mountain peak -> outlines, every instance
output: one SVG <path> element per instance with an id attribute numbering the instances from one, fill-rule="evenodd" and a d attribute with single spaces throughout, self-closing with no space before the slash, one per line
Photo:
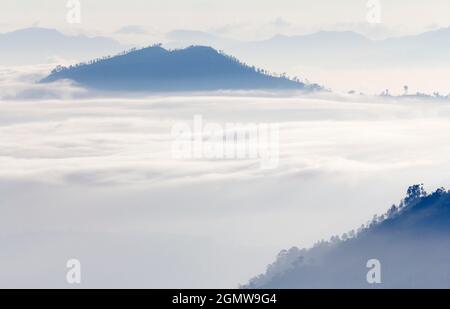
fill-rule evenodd
<path id="1" fill-rule="evenodd" d="M 28 27 L 30 28 L 26 28 L 15 30 L 11 32 L 0 34 L 2 36 L 5 38 L 24 39 L 38 38 L 41 39 L 47 39 L 51 38 L 55 39 L 60 39 L 64 37 L 64 34 L 55 29 L 38 27 Z"/>
<path id="2" fill-rule="evenodd" d="M 107 57 L 65 68 L 58 68 L 41 82 L 50 82 L 63 79 L 70 79 L 86 87 L 105 90 L 138 91 L 195 91 L 218 90 L 283 89 L 317 90 L 321 88 L 317 85 L 307 85 L 298 81 L 291 80 L 283 76 L 277 77 L 268 74 L 264 71 L 249 66 L 230 56 L 224 54 L 209 46 L 191 46 L 185 49 L 167 50 L 159 45 L 155 45 L 145 48 L 131 51 L 112 57 Z"/>
<path id="3" fill-rule="evenodd" d="M 62 34 L 57 30 L 52 28 L 38 27 L 27 27 L 29 28 L 24 28 L 15 30 L 8 33 L 14 34 L 25 33 L 43 33 Z"/>

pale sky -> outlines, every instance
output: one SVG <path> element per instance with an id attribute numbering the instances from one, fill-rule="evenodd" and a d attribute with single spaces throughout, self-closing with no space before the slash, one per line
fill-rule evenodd
<path id="1" fill-rule="evenodd" d="M 0 31 L 2 32 L 35 25 L 54 28 L 68 32 L 81 32 L 91 34 L 113 35 L 120 28 L 134 26 L 127 30 L 135 35 L 150 35 L 157 36 L 175 29 L 184 29 L 199 30 L 218 33 L 227 36 L 248 39 L 264 38 L 278 33 L 287 34 L 301 34 L 323 29 L 332 30 L 354 30 L 374 36 L 387 36 L 421 32 L 439 27 L 449 27 L 450 0 L 379 0 L 381 8 L 381 24 L 374 26 L 367 22 L 368 0 L 228 0 L 91 0 L 79 0 L 81 4 L 81 24 L 69 24 L 66 20 L 68 0 L 0 0 Z"/>

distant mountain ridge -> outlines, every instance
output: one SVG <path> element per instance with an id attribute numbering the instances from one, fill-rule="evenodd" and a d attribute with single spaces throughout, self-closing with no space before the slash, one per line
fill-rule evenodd
<path id="1" fill-rule="evenodd" d="M 54 29 L 41 28 L 36 27 L 22 29 L 11 32 L 0 34 L 0 64 L 5 65 L 20 65 L 45 63 L 55 58 L 75 59 L 80 61 L 100 56 L 105 54 L 116 53 L 126 48 L 115 40 L 104 37 L 88 37 L 83 35 L 73 36 L 66 35 Z"/>
<path id="2" fill-rule="evenodd" d="M 320 241 L 311 249 L 299 249 L 295 247 L 281 252 L 275 262 L 268 266 L 266 273 L 253 278 L 244 288 L 400 288 L 450 288 L 450 192 L 442 188 L 428 195 L 419 184 L 409 188 L 406 198 L 397 206 L 392 206 L 384 216 L 376 216 L 373 221 L 355 231 L 332 237 L 330 241 Z M 373 259 L 380 260 L 382 284 L 372 285 L 366 281 L 367 261 Z"/>
<path id="3" fill-rule="evenodd" d="M 321 31 L 304 35 L 277 35 L 265 40 L 243 41 L 224 37 L 206 32 L 186 30 L 174 30 L 167 34 L 168 41 L 163 45 L 169 49 L 178 48 L 185 48 L 192 45 L 210 46 L 218 50 L 222 50 L 237 57 L 243 61 L 268 68 L 274 71 L 285 72 L 293 72 L 292 68 L 301 66 L 323 68 L 363 68 L 397 67 L 402 68 L 435 66 L 436 67 L 450 67 L 450 28 L 442 28 L 415 35 L 410 35 L 377 40 L 369 39 L 362 35 L 351 31 Z M 102 37 L 73 36 L 61 34 L 58 30 L 34 27 L 22 29 L 6 33 L 0 34 L 0 65 L 16 65 L 46 63 L 53 58 L 61 58 L 79 61 L 84 61 L 104 55 L 114 54 L 131 47 L 123 45 L 113 39 Z"/>
<path id="4" fill-rule="evenodd" d="M 235 58 L 224 54 L 210 47 L 200 46 L 192 46 L 185 49 L 175 50 L 166 50 L 159 45 L 155 45 L 150 47 L 131 51 L 116 56 L 99 59 L 91 62 L 65 68 L 60 66 L 40 82 L 46 83 L 66 79 L 72 80 L 81 85 L 89 88 L 113 91 L 198 91 L 221 90 L 252 90 L 275 89 L 289 89 L 310 91 L 321 90 L 321 87 L 315 84 L 307 84 L 281 76 L 273 76 L 262 70 L 246 65 Z"/>
<path id="5" fill-rule="evenodd" d="M 410 35 L 379 40 L 373 40 L 355 32 L 349 31 L 321 31 L 304 35 L 277 35 L 265 40 L 249 41 L 242 41 L 230 39 L 197 31 L 175 31 L 169 34 L 167 46 L 176 47 L 200 43 L 209 45 L 215 48 L 222 49 L 246 61 L 252 59 L 253 63 L 260 64 L 262 63 L 278 70 L 289 71 L 292 66 L 305 66 L 323 68 L 362 68 L 397 67 L 401 68 L 413 66 L 419 67 L 426 66 L 443 66 L 450 67 L 450 28 L 442 28 L 415 35 Z"/>

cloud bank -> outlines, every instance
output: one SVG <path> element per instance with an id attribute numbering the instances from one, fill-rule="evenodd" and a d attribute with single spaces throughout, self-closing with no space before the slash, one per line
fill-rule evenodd
<path id="1" fill-rule="evenodd" d="M 448 186 L 450 166 L 447 159 L 450 154 L 446 141 L 450 137 L 449 108 L 448 104 L 415 101 L 405 102 L 362 101 L 337 99 L 330 95 L 315 97 L 264 95 L 260 93 L 161 96 L 104 98 L 59 96 L 22 99 L 19 89 L 39 87 L 30 83 L 31 75 L 2 74 L 2 95 L 0 119 L 0 190 L 2 213 L 0 220 L 0 287 L 65 287 L 65 262 L 73 257 L 81 260 L 84 276 L 83 287 L 153 287 L 158 288 L 235 287 L 257 273 L 261 273 L 280 249 L 296 244 L 307 247 L 317 240 L 354 227 L 385 210 L 385 206 L 401 197 L 404 188 L 413 183 L 426 183 L 433 187 Z M 171 127 L 178 122 L 190 123 L 198 113 L 208 122 L 280 123 L 280 164 L 277 169 L 262 171 L 258 160 L 174 160 L 171 156 Z M 60 88 L 62 95 L 68 92 Z"/>

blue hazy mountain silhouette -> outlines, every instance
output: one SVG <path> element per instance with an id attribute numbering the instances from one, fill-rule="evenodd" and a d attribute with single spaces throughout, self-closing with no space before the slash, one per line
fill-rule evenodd
<path id="1" fill-rule="evenodd" d="M 168 47 L 181 47 L 193 44 L 202 44 L 225 50 L 245 61 L 251 59 L 252 63 L 275 67 L 282 70 L 290 70 L 293 65 L 310 67 L 331 68 L 368 68 L 393 67 L 408 68 L 412 66 L 425 67 L 429 66 L 440 67 L 450 65 L 450 28 L 443 28 L 431 31 L 420 34 L 395 37 L 385 39 L 373 40 L 354 32 L 348 31 L 324 31 L 303 35 L 276 35 L 268 39 L 253 41 L 239 41 L 203 32 L 182 30 L 168 33 Z"/>
<path id="2" fill-rule="evenodd" d="M 6 33 L 0 33 L 0 64 L 4 65 L 45 63 L 54 58 L 74 59 L 80 61 L 82 61 L 106 54 L 117 53 L 126 48 L 115 40 L 103 37 L 88 37 L 83 35 L 73 36 L 65 35 L 54 29 L 33 27 L 18 30 Z"/>
<path id="3" fill-rule="evenodd" d="M 407 196 L 398 206 L 394 206 L 383 216 L 375 217 L 373 221 L 355 231 L 345 234 L 341 237 L 335 236 L 329 241 L 321 241 L 310 249 L 299 249 L 295 247 L 281 252 L 276 261 L 268 267 L 266 273 L 252 279 L 244 288 L 450 288 L 450 192 L 440 189 L 428 195 L 419 184 L 409 188 Z M 381 262 L 381 284 L 376 286 L 368 284 L 366 277 L 368 271 L 367 262 L 373 258 Z"/>
<path id="4" fill-rule="evenodd" d="M 261 70 L 242 63 L 235 58 L 224 54 L 212 48 L 203 46 L 193 46 L 179 50 L 167 50 L 158 45 L 142 49 L 135 50 L 112 57 L 101 59 L 85 64 L 81 64 L 65 68 L 59 67 L 41 82 L 51 82 L 63 79 L 72 80 L 86 87 L 105 90 L 130 91 L 187 91 L 255 89 L 286 89 L 317 90 L 321 88 L 317 85 L 309 85 L 283 77 L 272 76 Z"/>

